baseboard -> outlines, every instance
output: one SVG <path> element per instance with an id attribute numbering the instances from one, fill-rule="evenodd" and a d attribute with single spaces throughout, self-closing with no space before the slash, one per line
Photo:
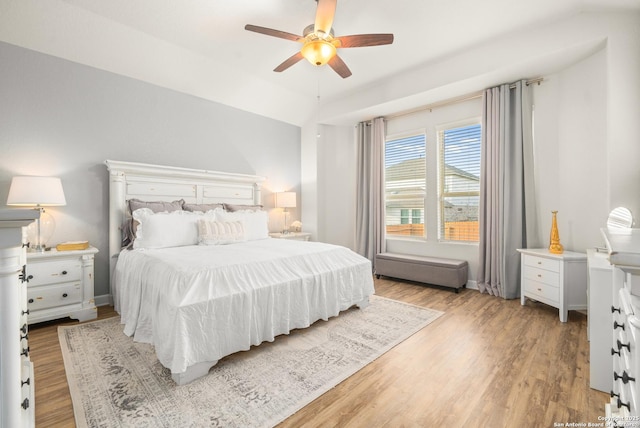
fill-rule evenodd
<path id="1" fill-rule="evenodd" d="M 96 306 L 111 306 L 113 305 L 112 294 L 108 294 L 106 295 L 95 296 L 94 299 Z"/>
<path id="2" fill-rule="evenodd" d="M 466 284 L 466 288 L 470 289 L 479 290 L 477 283 L 477 281 L 472 280 L 468 280 Z"/>

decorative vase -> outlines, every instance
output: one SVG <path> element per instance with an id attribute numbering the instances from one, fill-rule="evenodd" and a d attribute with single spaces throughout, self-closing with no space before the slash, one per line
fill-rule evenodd
<path id="1" fill-rule="evenodd" d="M 560 239 L 557 224 L 557 211 L 552 211 L 552 224 L 551 228 L 550 241 L 549 252 L 555 254 L 563 254 L 563 247 L 560 243 Z"/>

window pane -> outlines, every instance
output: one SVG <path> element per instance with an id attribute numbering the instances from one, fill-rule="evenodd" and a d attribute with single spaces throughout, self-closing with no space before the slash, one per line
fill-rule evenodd
<path id="1" fill-rule="evenodd" d="M 424 236 L 424 210 L 426 170 L 426 139 L 424 134 L 385 141 L 385 219 L 387 235 Z"/>
<path id="2" fill-rule="evenodd" d="M 480 179 L 481 128 L 479 123 L 467 126 L 445 129 L 439 133 L 441 152 L 441 173 L 440 200 L 441 204 L 440 239 L 451 241 L 479 241 L 478 216 L 478 211 Z"/>

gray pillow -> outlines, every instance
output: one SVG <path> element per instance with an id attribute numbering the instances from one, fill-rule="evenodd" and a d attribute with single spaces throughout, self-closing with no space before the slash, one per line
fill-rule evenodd
<path id="1" fill-rule="evenodd" d="M 237 205 L 224 203 L 224 207 L 226 211 L 232 212 L 242 210 L 248 210 L 257 211 L 262 210 L 263 206 L 264 205 Z"/>
<path id="2" fill-rule="evenodd" d="M 218 203 L 210 204 L 190 204 L 186 203 L 182 206 L 185 211 L 196 212 L 196 211 L 201 212 L 205 212 L 216 209 L 217 208 L 223 208 L 224 210 L 224 204 L 221 203 L 217 204 Z"/>

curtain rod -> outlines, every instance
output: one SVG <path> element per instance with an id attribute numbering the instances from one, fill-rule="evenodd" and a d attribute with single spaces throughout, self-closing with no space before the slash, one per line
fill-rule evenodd
<path id="1" fill-rule="evenodd" d="M 396 118 L 440 107 L 475 99 L 482 97 L 484 90 L 471 93 L 430 104 L 388 115 L 383 117 L 387 120 Z M 530 79 L 526 81 L 526 85 L 529 86 L 533 84 L 539 84 L 544 80 L 543 76 L 538 78 Z M 516 85 L 517 84 L 513 83 L 509 85 L 510 89 L 515 89 Z M 367 124 L 371 124 L 371 120 L 365 121 Z"/>

